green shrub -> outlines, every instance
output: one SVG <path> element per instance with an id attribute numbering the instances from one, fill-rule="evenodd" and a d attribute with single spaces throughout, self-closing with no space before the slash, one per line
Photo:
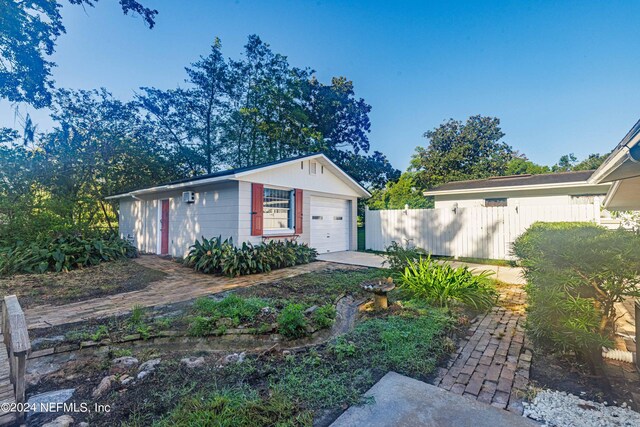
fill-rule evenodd
<path id="1" fill-rule="evenodd" d="M 428 254 L 424 249 L 408 245 L 403 246 L 394 240 L 388 248 L 387 246 L 384 256 L 386 258 L 384 263 L 391 269 L 397 271 L 403 271 L 410 262 L 416 262 L 420 260 L 420 258 L 428 256 Z"/>
<path id="2" fill-rule="evenodd" d="M 417 261 L 410 261 L 400 279 L 400 288 L 408 291 L 412 297 L 423 300 L 440 307 L 448 307 L 452 302 L 465 304 L 476 309 L 487 309 L 495 303 L 497 293 L 490 277 L 494 272 L 485 271 L 476 276 L 466 267 L 453 268 L 448 263 L 439 263 L 428 257 L 421 258 Z"/>
<path id="3" fill-rule="evenodd" d="M 132 258 L 138 256 L 137 249 L 128 242 L 113 234 L 101 236 L 84 236 L 69 233 L 53 237 L 42 237 L 30 243 L 20 241 L 10 246 L 0 248 L 0 274 L 31 273 L 43 273 L 49 271 L 60 272 L 95 265 L 103 262 L 126 258 Z"/>
<path id="4" fill-rule="evenodd" d="M 600 345 L 605 345 L 614 332 L 616 315 L 615 304 L 629 297 L 640 296 L 640 236 L 623 230 L 611 231 L 590 223 L 535 223 L 514 242 L 513 252 L 519 258 L 527 279 L 528 311 L 527 327 L 529 334 L 537 344 L 550 350 L 560 352 L 572 351 L 582 358 L 594 362 L 593 357 L 598 357 Z"/>
<path id="5" fill-rule="evenodd" d="M 302 337 L 307 335 L 306 327 L 307 323 L 304 314 L 304 310 L 303 305 L 292 303 L 285 306 L 278 316 L 277 320 L 279 328 L 279 333 L 288 338 L 293 339 Z"/>
<path id="6" fill-rule="evenodd" d="M 331 304 L 327 304 L 321 307 L 320 307 L 314 312 L 312 317 L 314 322 L 319 328 L 323 329 L 332 326 L 336 316 L 336 308 Z"/>
<path id="7" fill-rule="evenodd" d="M 184 263 L 200 272 L 215 274 L 223 274 L 231 277 L 271 271 L 273 269 L 283 268 L 311 262 L 316 258 L 318 252 L 304 244 L 286 241 L 273 241 L 257 245 L 245 242 L 239 247 L 234 246 L 231 239 L 224 240 L 220 237 L 210 239 L 202 238 L 202 242 L 196 241 L 185 258 Z"/>

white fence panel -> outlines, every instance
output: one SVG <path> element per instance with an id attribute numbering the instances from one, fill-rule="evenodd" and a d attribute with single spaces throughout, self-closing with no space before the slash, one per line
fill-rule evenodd
<path id="1" fill-rule="evenodd" d="M 382 251 L 394 241 L 404 244 L 408 242 L 437 255 L 498 259 L 512 259 L 511 248 L 513 241 L 536 221 L 549 222 L 575 221 L 582 222 L 599 222 L 600 209 L 592 204 L 575 205 L 486 207 L 390 210 L 365 211 L 365 229 L 366 249 Z"/>

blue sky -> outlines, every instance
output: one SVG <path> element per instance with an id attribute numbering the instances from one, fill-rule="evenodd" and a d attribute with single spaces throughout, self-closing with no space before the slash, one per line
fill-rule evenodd
<path id="1" fill-rule="evenodd" d="M 427 143 L 421 134 L 449 118 L 463 119 L 475 113 L 500 117 L 507 142 L 537 163 L 554 164 L 563 153 L 574 152 L 580 159 L 590 153 L 610 151 L 640 116 L 640 57 L 637 53 L 640 2 L 552 1 L 478 1 L 474 2 L 328 1 L 164 1 L 140 0 L 146 5 L 159 9 L 156 28 L 148 31 L 141 19 L 123 16 L 115 0 L 101 0 L 95 8 L 81 9 L 62 0 L 66 35 L 59 37 L 54 75 L 58 87 L 81 88 L 105 87 L 120 98 L 129 99 L 140 85 L 171 89 L 184 81 L 184 67 L 207 51 L 215 36 L 221 37 L 225 56 L 238 57 L 249 34 L 257 34 L 277 52 L 288 55 L 291 65 L 314 68 L 322 82 L 340 74 L 354 81 L 357 94 L 372 105 L 371 148 L 386 153 L 396 168 L 405 169 L 416 146 Z M 13 125 L 13 116 L 6 100 L 0 102 L 0 124 Z M 43 129 L 49 125 L 44 111 L 31 112 Z"/>

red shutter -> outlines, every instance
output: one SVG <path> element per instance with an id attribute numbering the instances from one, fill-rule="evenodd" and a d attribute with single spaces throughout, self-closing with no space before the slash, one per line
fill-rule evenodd
<path id="1" fill-rule="evenodd" d="M 295 234 L 301 234 L 303 230 L 303 190 L 299 189 L 295 189 Z"/>
<path id="2" fill-rule="evenodd" d="M 251 235 L 254 236 L 259 236 L 263 234 L 263 202 L 264 188 L 263 184 L 252 183 L 252 206 Z"/>

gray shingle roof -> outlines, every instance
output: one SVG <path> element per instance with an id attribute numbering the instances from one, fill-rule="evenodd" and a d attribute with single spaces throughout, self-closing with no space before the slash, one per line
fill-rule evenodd
<path id="1" fill-rule="evenodd" d="M 554 184 L 565 183 L 582 182 L 587 181 L 594 171 L 588 170 L 586 171 L 578 171 L 557 173 L 533 175 L 516 175 L 500 177 L 494 177 L 486 179 L 473 180 L 450 182 L 434 188 L 428 191 L 446 191 L 488 188 L 506 188 L 520 186 Z"/>

